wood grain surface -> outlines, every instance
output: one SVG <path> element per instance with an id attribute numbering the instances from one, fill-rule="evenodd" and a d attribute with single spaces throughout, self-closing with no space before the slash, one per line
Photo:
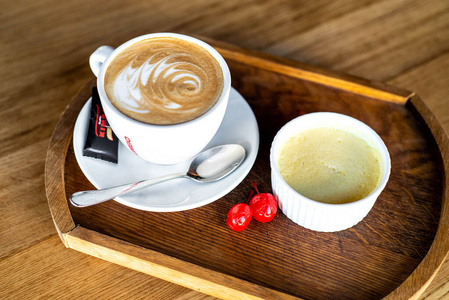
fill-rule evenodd
<path id="1" fill-rule="evenodd" d="M 67 298 L 81 298 L 213 299 L 209 296 L 65 248 L 58 237 L 47 204 L 44 183 L 44 168 L 49 140 L 62 113 L 73 97 L 92 75 L 88 65 L 88 56 L 100 45 L 116 46 L 131 38 L 148 32 L 175 31 L 212 38 L 250 49 L 256 50 L 390 84 L 416 92 L 443 126 L 447 135 L 449 128 L 449 2 L 436 0 L 422 1 L 323 1 L 145 1 L 82 1 L 64 2 L 47 0 L 39 1 L 1 1 L 0 36 L 0 108 L 0 200 L 2 204 L 0 230 L 0 269 L 4 271 L 0 280 L 0 299 Z M 446 262 L 419 299 L 449 299 L 449 261 Z"/>

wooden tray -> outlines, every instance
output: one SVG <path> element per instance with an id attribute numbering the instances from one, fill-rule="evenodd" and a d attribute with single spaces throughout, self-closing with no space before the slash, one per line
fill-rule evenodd
<path id="1" fill-rule="evenodd" d="M 76 163 L 72 145 L 72 133 L 76 117 L 90 95 L 93 79 L 76 96 L 63 114 L 56 128 L 48 150 L 45 174 L 47 197 L 56 227 L 65 246 L 220 298 L 307 299 L 372 299 L 376 298 L 401 299 L 417 297 L 428 285 L 446 257 L 449 249 L 449 213 L 447 188 L 448 184 L 449 144 L 447 135 L 421 99 L 413 93 L 365 80 L 331 72 L 285 59 L 242 49 L 207 39 L 222 54 L 229 64 L 233 80 L 232 85 L 246 98 L 257 118 L 261 136 L 261 144 L 256 162 L 246 179 L 229 194 L 209 205 L 188 211 L 169 213 L 155 213 L 136 210 L 112 201 L 88 208 L 75 208 L 68 203 L 69 195 L 76 191 L 93 188 Z M 331 111 L 350 115 L 366 123 L 379 133 L 389 149 L 392 160 L 392 171 L 389 183 L 371 211 L 363 221 L 351 229 L 334 233 L 321 233 L 308 230 L 296 225 L 280 212 L 273 221 L 264 224 L 253 221 L 245 231 L 237 233 L 229 230 L 225 224 L 227 212 L 234 204 L 245 201 L 251 188 L 251 182 L 256 181 L 261 191 L 270 192 L 269 150 L 272 139 L 281 126 L 298 115 L 317 111 Z"/>

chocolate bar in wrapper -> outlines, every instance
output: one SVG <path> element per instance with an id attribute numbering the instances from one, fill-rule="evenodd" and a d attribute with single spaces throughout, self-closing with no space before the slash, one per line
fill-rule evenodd
<path id="1" fill-rule="evenodd" d="M 114 163 L 118 163 L 118 140 L 110 127 L 103 110 L 96 87 L 93 87 L 92 92 L 92 100 L 89 121 L 89 126 L 85 146 L 83 152 L 84 156 L 95 158 Z"/>

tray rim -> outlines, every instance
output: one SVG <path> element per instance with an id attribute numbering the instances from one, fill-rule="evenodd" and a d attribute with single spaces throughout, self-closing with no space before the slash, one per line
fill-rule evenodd
<path id="1" fill-rule="evenodd" d="M 45 189 L 52 218 L 59 236 L 66 247 L 181 285 L 219 298 L 239 298 L 243 297 L 251 299 L 300 299 L 300 298 L 215 271 L 148 249 L 76 225 L 71 215 L 65 193 L 64 170 L 67 151 L 71 141 L 76 118 L 84 103 L 75 99 L 90 96 L 90 87 L 96 82 L 94 77 L 86 84 L 67 106 L 55 128 L 48 147 L 45 168 Z M 349 75 L 338 73 L 284 58 L 247 49 L 202 37 L 200 37 L 218 50 L 224 58 L 278 73 L 376 99 L 401 105 L 411 104 L 426 123 L 438 146 L 443 162 L 443 195 L 440 219 L 433 243 L 425 257 L 405 281 L 389 294 L 384 299 L 417 299 L 425 290 L 438 272 L 449 253 L 449 243 L 444 240 L 449 235 L 449 218 L 442 217 L 449 215 L 449 196 L 448 191 L 449 175 L 449 136 L 422 99 L 413 92 Z M 98 246 L 94 250 L 93 245 Z"/>

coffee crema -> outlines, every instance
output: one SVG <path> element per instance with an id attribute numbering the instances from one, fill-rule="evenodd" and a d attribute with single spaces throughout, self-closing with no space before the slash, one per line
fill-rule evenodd
<path id="1" fill-rule="evenodd" d="M 104 86 L 108 97 L 113 105 L 124 114 L 138 121 L 150 124 L 161 125 L 178 124 L 192 120 L 202 115 L 212 108 L 221 96 L 224 84 L 223 73 L 219 63 L 208 51 L 195 43 L 172 37 L 156 37 L 137 42 L 120 52 L 111 62 L 106 70 Z"/>
<path id="2" fill-rule="evenodd" d="M 293 136 L 282 145 L 277 161 L 279 172 L 289 186 L 305 197 L 320 202 L 338 204 L 353 202 L 364 198 L 373 192 L 380 183 L 382 172 L 381 158 L 380 153 L 361 137 L 342 129 L 332 128 L 316 128 L 303 131 Z"/>

